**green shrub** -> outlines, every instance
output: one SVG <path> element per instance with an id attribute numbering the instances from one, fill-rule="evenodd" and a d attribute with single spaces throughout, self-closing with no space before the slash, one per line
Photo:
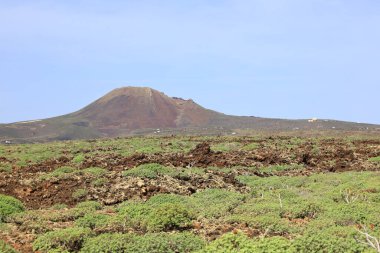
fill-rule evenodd
<path id="1" fill-rule="evenodd" d="M 153 205 L 140 203 L 128 203 L 123 205 L 119 209 L 119 215 L 123 217 L 128 225 L 136 229 L 147 230 L 152 232 L 165 231 L 176 229 L 180 229 L 187 228 L 191 222 L 194 217 L 188 210 L 184 205 L 177 203 L 165 203 L 157 205 Z"/>
<path id="2" fill-rule="evenodd" d="M 108 215 L 103 214 L 89 213 L 90 214 L 86 214 L 82 217 L 77 220 L 76 219 L 75 225 L 80 227 L 93 229 L 101 227 L 106 227 L 109 222 L 111 217 Z"/>
<path id="3" fill-rule="evenodd" d="M 85 239 L 91 235 L 91 230 L 88 228 L 82 228 L 74 227 L 72 228 L 68 228 L 60 230 L 49 232 L 40 236 L 34 241 L 33 246 L 33 251 L 47 252 L 51 252 L 51 250 L 66 250 L 70 252 L 75 251 L 73 252 L 80 250 Z"/>
<path id="4" fill-rule="evenodd" d="M 51 209 L 54 210 L 62 210 L 67 208 L 69 207 L 65 204 L 56 204 L 52 206 Z"/>
<path id="5" fill-rule="evenodd" d="M 211 149 L 214 151 L 227 152 L 234 150 L 235 150 L 241 147 L 241 144 L 237 142 L 223 142 L 225 143 L 221 143 L 213 145 L 212 145 Z"/>
<path id="6" fill-rule="evenodd" d="M 148 146 L 144 146 L 146 147 L 142 147 L 136 150 L 135 149 L 135 153 L 155 153 L 160 151 L 162 150 L 158 147 Z"/>
<path id="7" fill-rule="evenodd" d="M 225 234 L 216 240 L 212 242 L 203 249 L 196 253 L 252 253 L 250 252 L 259 253 L 292 253 L 291 242 L 283 237 L 272 237 L 261 239 L 250 239 L 245 235 L 240 232 L 236 234 L 232 233 Z"/>
<path id="8" fill-rule="evenodd" d="M 380 225 L 380 222 L 378 214 L 380 213 L 380 206 L 375 204 L 362 203 L 358 203 L 346 204 L 341 203 L 333 205 L 326 205 L 326 211 L 324 217 L 325 218 L 331 219 L 335 221 L 336 225 L 345 226 L 360 224 L 373 224 Z"/>
<path id="9" fill-rule="evenodd" d="M 368 159 L 368 161 L 372 162 L 376 162 L 376 163 L 380 162 L 380 156 L 376 157 L 373 157 Z"/>
<path id="10" fill-rule="evenodd" d="M 12 165 L 8 163 L 6 163 L 0 162 L 0 173 L 3 172 L 12 172 Z"/>
<path id="11" fill-rule="evenodd" d="M 136 236 L 132 234 L 118 234 L 120 233 L 112 234 L 106 233 L 100 235 L 93 238 L 89 238 L 84 242 L 83 247 L 80 252 L 83 253 L 101 253 L 122 252 L 126 253 L 130 252 L 132 253 L 136 245 L 134 244 Z"/>
<path id="12" fill-rule="evenodd" d="M 364 252 L 367 248 L 354 240 L 353 232 L 346 228 L 342 227 L 332 227 L 327 229 L 321 230 L 310 230 L 305 234 L 299 238 L 296 239 L 293 245 L 295 252 L 304 253 L 330 252 L 339 253 L 357 253 Z"/>
<path id="13" fill-rule="evenodd" d="M 6 218 L 12 214 L 22 212 L 24 209 L 22 202 L 13 197 L 0 194 L 0 222 L 4 221 Z"/>
<path id="14" fill-rule="evenodd" d="M 159 194 L 152 196 L 145 204 L 152 207 L 156 207 L 163 204 L 169 204 L 167 203 L 176 204 L 184 204 L 188 202 L 189 201 L 189 197 L 175 194 Z"/>
<path id="15" fill-rule="evenodd" d="M 134 168 L 128 170 L 123 173 L 124 176 L 138 177 L 143 178 L 156 178 L 161 175 L 168 175 L 173 176 L 177 174 L 175 169 L 173 168 L 166 167 L 159 164 L 153 163 L 149 164 L 144 164 Z"/>
<path id="16" fill-rule="evenodd" d="M 83 162 L 85 158 L 83 154 L 80 154 L 78 155 L 73 158 L 73 162 L 76 163 L 82 163 Z"/>
<path id="17" fill-rule="evenodd" d="M 227 173 L 226 174 L 233 172 L 234 169 L 232 168 L 228 168 L 212 167 L 208 167 L 204 170 L 208 172 L 210 171 L 215 172 Z"/>
<path id="18" fill-rule="evenodd" d="M 252 143 L 245 145 L 243 148 L 243 150 L 247 150 L 248 151 L 257 149 L 259 146 L 257 143 Z"/>
<path id="19" fill-rule="evenodd" d="M 170 203 L 161 205 L 157 208 L 149 215 L 147 223 L 147 227 L 149 231 L 166 231 L 176 229 L 181 229 L 189 227 L 193 218 L 194 218 L 190 213 L 187 208 L 180 204 L 173 204 Z"/>
<path id="20" fill-rule="evenodd" d="M 2 240 L 0 240 L 0 253 L 17 253 L 17 251 L 9 245 L 7 244 Z"/>
<path id="21" fill-rule="evenodd" d="M 196 253 L 250 253 L 255 252 L 255 248 L 256 248 L 253 240 L 249 239 L 248 237 L 241 233 L 236 234 L 230 233 L 226 234 L 225 234 L 216 240 L 212 242 L 203 249 Z"/>
<path id="22" fill-rule="evenodd" d="M 89 167 L 91 168 L 87 168 L 81 171 L 85 172 L 83 173 L 89 174 L 95 176 L 101 176 L 105 174 L 106 174 L 107 170 L 102 168 L 96 167 Z"/>
<path id="23" fill-rule="evenodd" d="M 257 191 L 270 191 L 282 189 L 288 189 L 290 186 L 295 187 L 300 187 L 304 186 L 306 182 L 306 178 L 304 177 L 293 177 L 277 176 L 267 177 L 263 178 L 255 176 L 238 176 L 237 178 L 241 183 L 245 184 L 253 189 Z"/>
<path id="24" fill-rule="evenodd" d="M 292 253 L 294 252 L 291 245 L 291 241 L 285 238 L 277 236 L 273 237 L 270 237 L 259 240 L 258 240 L 254 243 L 255 253 L 269 253 L 267 252 L 274 253 Z"/>
<path id="25" fill-rule="evenodd" d="M 322 210 L 322 209 L 319 204 L 305 202 L 307 203 L 305 203 L 300 202 L 296 205 L 290 205 L 290 207 L 283 210 L 281 212 L 280 216 L 284 218 L 295 219 L 303 219 L 307 218 L 312 219 L 317 217 L 318 215 Z"/>
<path id="26" fill-rule="evenodd" d="M 95 201 L 83 201 L 85 202 L 81 202 L 76 205 L 76 208 L 81 209 L 91 210 L 93 211 L 100 210 L 102 209 L 102 205 L 99 203 Z"/>
<path id="27" fill-rule="evenodd" d="M 59 168 L 58 168 L 51 172 L 47 174 L 40 176 L 40 179 L 45 179 L 45 180 L 53 178 L 62 178 L 78 171 L 77 169 L 69 166 L 64 166 Z"/>
<path id="28" fill-rule="evenodd" d="M 246 196 L 240 193 L 219 189 L 206 189 L 206 190 L 198 192 L 194 194 L 190 197 L 190 204 L 192 208 L 196 211 L 198 215 L 207 218 L 217 218 L 227 214 L 230 210 L 237 206 L 244 200 Z"/>
<path id="29" fill-rule="evenodd" d="M 107 184 L 108 180 L 107 182 L 107 179 L 103 178 L 99 178 L 95 180 L 90 183 L 95 187 L 101 187 Z"/>
<path id="30" fill-rule="evenodd" d="M 13 214 L 7 219 L 7 221 L 18 224 L 22 224 L 22 228 L 29 231 L 33 231 L 36 233 L 44 233 L 49 231 L 53 228 L 50 226 L 54 222 L 71 222 L 75 220 L 88 214 L 92 214 L 101 209 L 101 205 L 99 203 L 92 201 L 78 203 L 77 207 L 72 208 L 68 208 L 64 205 L 59 204 L 58 206 L 54 206 L 48 209 L 34 210 L 30 210 L 25 212 Z"/>
<path id="31" fill-rule="evenodd" d="M 131 203 L 127 202 L 122 204 L 122 206 L 118 208 L 118 213 L 121 218 L 125 220 L 126 224 L 127 225 L 133 228 L 142 230 L 146 230 L 147 228 L 147 221 L 149 216 L 152 211 L 152 209 L 142 203 Z"/>
<path id="32" fill-rule="evenodd" d="M 294 164 L 292 165 L 276 165 L 263 168 L 260 168 L 261 173 L 262 172 L 273 173 L 287 171 L 293 171 L 300 170 L 304 168 L 304 166 L 299 164 Z"/>
<path id="33" fill-rule="evenodd" d="M 81 199 L 85 197 L 88 193 L 89 192 L 85 189 L 77 189 L 77 190 L 73 192 L 72 197 L 75 199 Z"/>
<path id="34" fill-rule="evenodd" d="M 80 253 L 108 253 L 113 252 L 136 253 L 176 253 L 178 252 L 189 253 L 200 249 L 206 244 L 201 238 L 190 233 L 184 232 L 185 233 L 165 234 L 167 233 L 147 234 L 141 236 L 133 234 L 102 234 L 96 237 L 86 240 Z"/>
<path id="35" fill-rule="evenodd" d="M 102 209 L 102 205 L 99 203 L 95 201 L 87 201 L 76 204 L 76 207 L 69 210 L 67 215 L 73 219 L 78 219 L 76 218 L 82 217 L 87 214 L 94 213 L 98 210 L 100 210 Z"/>

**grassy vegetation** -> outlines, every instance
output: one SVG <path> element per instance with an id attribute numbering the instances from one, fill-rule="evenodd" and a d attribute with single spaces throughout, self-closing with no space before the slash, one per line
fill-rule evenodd
<path id="1" fill-rule="evenodd" d="M 80 253 L 91 253 L 96 252 L 103 253 L 114 252 L 137 253 L 147 253 L 145 252 L 164 253 L 190 252 L 196 251 L 202 248 L 205 244 L 204 240 L 197 236 L 186 232 L 181 233 L 168 234 L 164 233 L 154 233 L 156 234 L 148 233 L 143 236 L 132 234 L 108 233 L 102 234 L 96 237 L 88 239 L 85 243 Z"/>
<path id="2" fill-rule="evenodd" d="M 91 230 L 87 228 L 72 227 L 74 228 L 68 228 L 55 231 L 48 232 L 36 239 L 33 245 L 33 250 L 43 252 L 51 252 L 51 250 L 55 250 L 55 252 L 61 251 L 71 252 L 75 252 L 81 249 L 84 242 L 86 238 L 88 238 L 91 234 Z"/>
<path id="3" fill-rule="evenodd" d="M 166 167 L 159 164 L 154 163 L 152 164 L 144 164 L 134 168 L 128 170 L 123 173 L 123 175 L 127 177 L 129 176 L 133 177 L 148 178 L 156 178 L 161 175 L 172 175 L 176 174 L 176 170 L 172 168 Z"/>
<path id="4" fill-rule="evenodd" d="M 301 170 L 305 167 L 303 165 L 299 164 L 296 164 L 292 165 L 277 165 L 265 167 L 260 169 L 261 172 L 272 173 L 279 172 L 292 171 Z"/>
<path id="5" fill-rule="evenodd" d="M 125 221 L 126 225 L 134 228 L 138 230 L 148 231 L 152 232 L 169 231 L 179 229 L 187 228 L 191 225 L 191 221 L 194 219 L 194 215 L 181 203 L 162 203 L 162 204 L 153 206 L 148 204 L 140 203 L 126 203 L 118 210 L 121 219 Z"/>
<path id="6" fill-rule="evenodd" d="M 28 172 L 30 177 L 17 181 L 21 186 L 18 191 L 8 190 L 15 196 L 23 196 L 26 201 L 34 191 L 42 188 L 41 201 L 49 194 L 44 187 L 55 186 L 61 191 L 66 181 L 74 182 L 67 196 L 68 200 L 61 198 L 63 203 L 52 200 L 50 205 L 37 208 L 10 196 L 0 194 L 0 232 L 3 238 L 12 238 L 12 231 L 19 233 L 18 238 L 27 235 L 35 252 L 163 252 L 231 253 L 254 252 L 377 252 L 359 241 L 365 242 L 366 238 L 360 231 L 365 231 L 375 238 L 380 239 L 380 174 L 378 165 L 380 161 L 377 151 L 373 151 L 362 160 L 369 171 L 321 172 L 322 166 L 333 167 L 340 162 L 329 158 L 325 163 L 315 165 L 315 160 L 337 152 L 322 143 L 332 140 L 295 138 L 269 138 L 262 141 L 256 138 L 202 137 L 152 138 L 107 139 L 99 141 L 75 141 L 44 144 L 0 146 L 0 156 L 7 158 L 0 161 L 0 172 L 5 178 L 14 176 L 17 171 L 22 171 L 32 165 L 33 169 L 41 167 L 41 171 Z M 239 158 L 242 151 L 249 155 L 243 159 L 253 160 L 252 167 L 229 164 L 230 156 L 223 160 L 227 165 L 212 164 L 177 167 L 162 159 L 155 162 L 133 166 L 142 163 L 133 159 L 117 164 L 131 154 L 170 154 L 176 157 L 179 152 L 187 153 L 200 142 L 212 141 L 211 149 L 219 154 L 231 153 Z M 16 252 L 5 241 L 0 241 L 0 252 Z M 303 154 L 296 156 L 296 149 L 301 147 L 314 159 L 304 160 Z M 280 151 L 291 153 L 280 160 L 272 159 L 272 153 L 277 155 Z M 345 139 L 340 142 L 352 150 L 355 140 Z M 189 157 L 198 162 L 209 157 Z M 63 157 L 64 163 L 55 162 Z M 179 160 L 185 156 L 178 155 Z"/>
<path id="7" fill-rule="evenodd" d="M 240 232 L 236 234 L 230 233 L 224 235 L 218 239 L 212 242 L 204 248 L 196 253 L 221 253 L 225 252 L 238 253 L 253 252 L 264 253 L 268 252 L 281 253 L 292 252 L 290 241 L 284 238 L 280 237 L 275 237 L 252 240 L 245 235 Z"/>
<path id="8" fill-rule="evenodd" d="M 211 147 L 213 151 L 227 152 L 229 151 L 238 150 L 242 145 L 240 143 L 236 142 L 224 142 L 216 144 Z"/>
<path id="9" fill-rule="evenodd" d="M 12 165 L 8 163 L 0 162 L 0 172 L 11 172 L 12 170 Z"/>
<path id="10" fill-rule="evenodd" d="M 107 170 L 103 169 L 104 168 L 94 167 L 89 167 L 91 168 L 84 169 L 83 168 L 82 173 L 88 174 L 99 177 L 100 176 L 102 176 L 106 174 Z"/>
<path id="11" fill-rule="evenodd" d="M 83 154 L 78 154 L 80 155 L 76 155 L 73 159 L 73 162 L 76 163 L 80 163 L 84 161 L 85 157 Z"/>
<path id="12" fill-rule="evenodd" d="M 0 240 L 0 252 L 3 253 L 16 253 L 18 252 L 9 245 L 2 240 Z"/>
<path id="13" fill-rule="evenodd" d="M 5 221 L 7 217 L 15 213 L 18 213 L 23 211 L 24 209 L 22 202 L 10 196 L 8 196 L 0 194 L 0 222 L 1 222 Z"/>
<path id="14" fill-rule="evenodd" d="M 73 191 L 72 197 L 75 199 L 81 199 L 85 197 L 88 193 L 89 192 L 85 189 L 77 189 L 74 193 Z"/>
<path id="15" fill-rule="evenodd" d="M 58 168 L 53 171 L 53 172 L 40 176 L 40 179 L 44 179 L 59 178 L 64 178 L 65 176 L 69 176 L 74 173 L 79 171 L 76 168 L 68 166 L 64 166 L 59 168 Z"/>
<path id="16" fill-rule="evenodd" d="M 373 162 L 380 163 L 380 156 L 376 157 L 373 157 L 368 160 L 371 162 Z"/>

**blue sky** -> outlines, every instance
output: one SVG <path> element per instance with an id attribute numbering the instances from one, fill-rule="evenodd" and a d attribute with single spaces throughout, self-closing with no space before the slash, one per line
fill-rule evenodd
<path id="1" fill-rule="evenodd" d="M 229 114 L 284 118 L 308 118 L 313 117 L 346 120 L 357 122 L 380 123 L 380 0 L 193 0 L 125 1 L 117 0 L 99 1 L 95 0 L 33 1 L 1 0 L 0 8 L 0 123 L 57 116 L 77 110 L 115 88 L 125 86 L 148 86 L 164 92 L 168 95 L 193 99 L 205 107 Z"/>

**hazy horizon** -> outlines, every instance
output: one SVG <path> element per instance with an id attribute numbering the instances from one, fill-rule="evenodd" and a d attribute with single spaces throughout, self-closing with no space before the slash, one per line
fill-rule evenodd
<path id="1" fill-rule="evenodd" d="M 4 1 L 0 3 L 0 92 L 0 123 L 7 123 L 52 117 L 77 111 L 115 88 L 126 86 L 145 86 L 164 92 L 167 96 L 189 98 L 206 108 L 227 114 L 276 118 L 297 119 L 318 118 L 380 124 L 378 96 L 380 89 L 380 75 L 378 70 L 380 65 L 380 33 L 378 27 L 380 23 L 380 2 L 372 0 L 356 1 L 338 0 L 282 1 L 278 0 L 182 1 L 33 1 Z"/>

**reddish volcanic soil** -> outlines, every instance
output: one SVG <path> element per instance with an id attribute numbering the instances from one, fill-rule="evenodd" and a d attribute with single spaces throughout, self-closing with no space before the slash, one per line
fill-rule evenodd
<path id="1" fill-rule="evenodd" d="M 58 203 L 64 203 L 71 206 L 84 199 L 75 199 L 71 196 L 75 190 L 84 188 L 89 189 L 88 200 L 97 200 L 107 204 L 114 204 L 136 197 L 146 199 L 157 193 L 172 193 L 188 195 L 205 188 L 229 188 L 242 192 L 247 189 L 234 178 L 238 175 L 256 175 L 262 177 L 277 175 L 286 175 L 290 176 L 307 175 L 318 173 L 349 171 L 378 170 L 377 164 L 367 162 L 370 157 L 380 156 L 380 149 L 372 146 L 380 147 L 380 141 L 356 141 L 350 146 L 339 140 L 320 140 L 317 153 L 312 142 L 307 142 L 293 149 L 282 149 L 276 146 L 259 147 L 262 140 L 258 142 L 259 148 L 251 151 L 214 152 L 210 148 L 211 141 L 201 143 L 188 153 L 177 153 L 137 154 L 127 157 L 114 154 L 105 154 L 85 160 L 81 165 L 82 168 L 95 167 L 105 168 L 111 172 L 107 174 L 108 187 L 94 187 L 91 183 L 94 178 L 85 174 L 63 179 L 43 180 L 38 179 L 42 172 L 50 172 L 59 167 L 72 165 L 69 159 L 63 156 L 56 160 L 49 160 L 42 163 L 14 169 L 12 173 L 0 173 L 0 193 L 11 195 L 20 199 L 30 208 L 48 207 Z M 234 168 L 232 172 L 226 173 L 217 169 L 210 170 L 206 169 L 208 177 L 174 178 L 162 177 L 155 179 L 127 179 L 122 176 L 122 171 L 135 166 L 148 163 L 157 163 L 167 166 L 172 166 L 185 170 L 190 167 L 208 168 L 212 167 L 223 168 Z M 291 165 L 300 163 L 303 167 L 296 170 L 272 172 L 261 172 L 260 168 L 272 165 Z M 244 138 L 236 140 L 244 143 Z M 0 160 L 7 160 L 4 156 Z M 258 168 L 254 171 L 252 167 Z"/>

